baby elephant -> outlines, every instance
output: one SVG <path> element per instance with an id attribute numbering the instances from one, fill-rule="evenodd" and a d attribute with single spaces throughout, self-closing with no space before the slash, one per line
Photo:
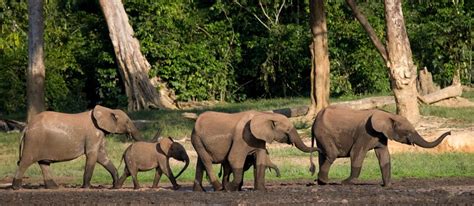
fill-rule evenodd
<path id="1" fill-rule="evenodd" d="M 181 187 L 176 182 L 176 180 L 189 165 L 189 158 L 184 147 L 180 144 L 174 141 L 169 137 L 167 137 L 158 142 L 136 142 L 130 145 L 123 154 L 123 159 L 125 162 L 124 174 L 120 178 L 118 182 L 118 186 L 120 189 L 128 176 L 132 176 L 135 190 L 140 188 L 137 178 L 137 171 L 148 171 L 156 168 L 156 172 L 152 188 L 157 188 L 162 172 L 167 176 L 173 185 L 173 189 L 176 190 Z M 170 168 L 169 161 L 170 157 L 180 161 L 184 161 L 185 165 L 175 178 Z"/>

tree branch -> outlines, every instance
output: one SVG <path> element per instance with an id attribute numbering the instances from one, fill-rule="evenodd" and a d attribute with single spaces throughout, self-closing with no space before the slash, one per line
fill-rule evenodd
<path id="1" fill-rule="evenodd" d="M 377 36 L 374 30 L 366 18 L 357 7 L 357 6 L 354 0 L 346 0 L 346 2 L 349 6 L 353 12 L 354 15 L 357 19 L 366 32 L 368 33 L 369 37 L 377 49 L 379 53 L 382 57 L 384 61 L 387 65 L 389 65 L 388 56 L 388 54 L 385 47 L 378 37 Z"/>

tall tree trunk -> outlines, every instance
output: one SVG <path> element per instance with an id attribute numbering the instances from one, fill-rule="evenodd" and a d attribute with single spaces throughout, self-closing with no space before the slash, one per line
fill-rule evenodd
<path id="1" fill-rule="evenodd" d="M 401 0 L 385 0 L 385 18 L 387 30 L 387 47 L 390 71 L 390 77 L 392 90 L 394 93 L 397 110 L 397 114 L 404 116 L 412 123 L 418 122 L 420 115 L 417 100 L 416 80 L 417 70 L 412 60 L 412 54 L 409 41 L 406 30 L 402 9 Z"/>
<path id="2" fill-rule="evenodd" d="M 418 92 L 417 94 L 416 83 L 417 70 L 412 60 L 412 56 L 403 16 L 401 4 L 401 0 L 385 0 L 385 10 L 387 42 L 387 49 L 375 34 L 374 30 L 363 14 L 359 10 L 354 0 L 346 0 L 346 2 L 352 10 L 354 15 L 367 33 L 389 69 L 389 74 L 391 83 L 391 87 L 395 97 L 397 110 L 397 114 L 401 115 L 407 118 L 410 122 L 415 123 L 419 120 L 420 115 L 417 100 Z"/>
<path id="3" fill-rule="evenodd" d="M 159 79 L 155 79 L 156 89 L 147 75 L 151 66 L 141 52 L 139 42 L 134 36 L 134 32 L 129 23 L 128 18 L 121 0 L 100 0 L 99 2 L 107 23 L 111 40 L 113 45 L 120 72 L 124 83 L 128 100 L 128 110 L 135 111 L 151 108 L 166 108 L 175 109 L 176 107 L 172 93 L 167 87 L 166 84 Z"/>
<path id="4" fill-rule="evenodd" d="M 329 81 L 329 72 L 330 68 L 328 50 L 328 42 L 326 20 L 324 4 L 324 0 L 310 0 L 310 24 L 313 37 L 311 46 L 310 47 L 312 56 L 311 59 L 312 63 L 311 70 L 311 104 L 307 116 L 308 119 L 313 119 L 319 111 L 329 105 L 329 92 L 330 88 Z"/>
<path id="5" fill-rule="evenodd" d="M 27 80 L 27 122 L 29 122 L 33 116 L 45 110 L 44 82 L 45 80 L 45 68 L 43 59 L 44 57 L 43 47 L 44 43 L 43 36 L 44 30 L 43 7 L 43 0 L 28 0 L 28 17 L 29 21 L 28 40 L 28 57 Z"/>

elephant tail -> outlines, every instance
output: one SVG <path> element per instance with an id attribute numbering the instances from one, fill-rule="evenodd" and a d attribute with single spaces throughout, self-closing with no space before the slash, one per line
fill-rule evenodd
<path id="1" fill-rule="evenodd" d="M 19 165 L 19 163 L 20 163 L 23 151 L 23 147 L 25 134 L 28 128 L 28 126 L 26 126 L 23 130 L 21 134 L 20 142 L 19 147 L 19 160 L 17 161 L 17 165 Z"/>
<path id="2" fill-rule="evenodd" d="M 314 175 L 316 169 L 315 165 L 313 161 L 313 151 L 311 151 L 310 154 L 310 166 L 309 170 L 311 173 L 311 175 Z M 314 148 L 315 139 L 314 124 L 313 127 L 311 129 L 311 148 Z"/>
<path id="3" fill-rule="evenodd" d="M 221 164 L 219 173 L 218 174 L 219 179 L 222 175 L 223 169 L 223 165 Z"/>

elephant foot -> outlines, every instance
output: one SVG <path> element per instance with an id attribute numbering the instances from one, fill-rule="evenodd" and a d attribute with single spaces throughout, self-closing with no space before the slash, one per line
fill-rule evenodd
<path id="1" fill-rule="evenodd" d="M 89 189 L 90 188 L 90 184 L 84 184 L 80 187 L 83 189 Z"/>
<path id="2" fill-rule="evenodd" d="M 388 183 L 384 183 L 383 182 L 382 187 L 391 187 L 392 186 L 391 182 L 386 182 Z"/>
<path id="3" fill-rule="evenodd" d="M 181 185 L 177 184 L 175 185 L 173 185 L 173 190 L 177 190 L 181 188 Z"/>
<path id="4" fill-rule="evenodd" d="M 141 188 L 139 185 L 138 186 L 134 186 L 134 190 L 137 190 Z"/>
<path id="5" fill-rule="evenodd" d="M 212 184 L 215 192 L 216 191 L 220 191 L 224 190 L 223 186 L 221 185 L 223 184 L 221 184 L 217 181 L 213 182 L 212 183 Z"/>
<path id="6" fill-rule="evenodd" d="M 228 191 L 236 191 L 240 188 L 236 185 L 238 184 L 235 184 L 231 182 L 231 183 L 226 184 L 225 186 L 225 190 Z"/>
<path id="7" fill-rule="evenodd" d="M 318 185 L 327 185 L 328 183 L 329 182 L 319 179 L 314 180 L 317 181 Z"/>
<path id="8" fill-rule="evenodd" d="M 21 189 L 22 183 L 22 179 L 13 179 L 12 185 L 12 189 L 16 190 Z"/>
<path id="9" fill-rule="evenodd" d="M 344 180 L 340 183 L 342 184 L 345 185 L 354 185 L 358 183 L 359 182 L 355 179 L 349 178 Z"/>
<path id="10" fill-rule="evenodd" d="M 193 186 L 193 191 L 198 192 L 205 192 L 205 189 L 202 187 L 203 186 L 195 183 Z"/>
<path id="11" fill-rule="evenodd" d="M 45 188 L 48 189 L 58 189 L 59 187 L 51 178 L 50 180 L 46 180 L 45 183 Z"/>

